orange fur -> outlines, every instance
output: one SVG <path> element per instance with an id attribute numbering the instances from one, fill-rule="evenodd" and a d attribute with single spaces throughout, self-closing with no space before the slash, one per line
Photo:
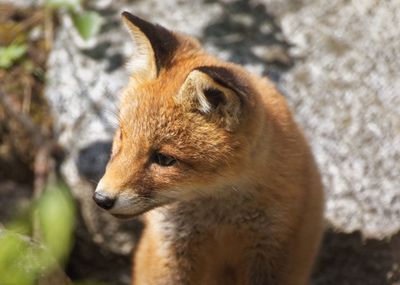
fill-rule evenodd
<path id="1" fill-rule="evenodd" d="M 197 42 L 189 37 L 174 33 L 169 33 L 177 42 L 169 58 L 163 57 L 164 66 L 158 61 L 158 71 L 154 72 L 157 49 L 148 52 L 151 76 L 143 76 L 143 68 L 133 75 L 123 94 L 120 106 L 120 127 L 115 136 L 112 157 L 97 190 L 117 200 L 116 205 L 109 210 L 111 214 L 124 217 L 136 216 L 145 212 L 146 225 L 142 238 L 135 252 L 132 284 L 267 284 L 298 285 L 307 284 L 322 233 L 323 192 L 319 174 L 307 143 L 301 131 L 294 121 L 284 98 L 269 81 L 250 74 L 239 66 L 221 61 L 203 51 Z M 159 165 L 151 159 L 154 152 L 165 153 L 177 160 L 176 164 L 167 167 Z M 148 36 L 136 26 L 136 17 L 125 14 L 126 22 L 135 29 L 134 41 L 139 41 Z M 158 42 L 143 39 L 147 47 Z"/>

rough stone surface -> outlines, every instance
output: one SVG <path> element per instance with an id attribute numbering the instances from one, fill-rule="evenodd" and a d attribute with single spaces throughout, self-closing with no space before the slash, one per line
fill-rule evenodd
<path id="1" fill-rule="evenodd" d="M 387 238 L 400 231 L 400 168 L 398 162 L 400 158 L 400 58 L 400 7 L 397 0 L 380 1 L 376 0 L 338 0 L 321 2 L 316 0 L 252 0 L 191 1 L 175 0 L 161 1 L 92 1 L 92 6 L 104 16 L 105 24 L 98 38 L 85 43 L 79 38 L 68 17 L 63 16 L 49 61 L 47 96 L 51 103 L 61 143 L 69 153 L 62 172 L 82 205 L 82 214 L 95 241 L 115 252 L 126 254 L 134 244 L 129 224 L 117 222 L 96 208 L 91 198 L 95 183 L 103 172 L 115 123 L 114 115 L 118 95 L 129 75 L 122 65 L 135 50 L 119 20 L 119 13 L 125 9 L 169 27 L 198 37 L 209 51 L 225 59 L 240 63 L 256 73 L 270 76 L 285 95 L 313 148 L 323 176 L 327 200 L 326 218 L 330 227 L 344 234 L 330 233 L 325 249 L 344 253 L 351 248 L 356 253 L 364 249 L 361 236 L 365 238 Z M 343 281 L 338 272 L 325 278 L 317 274 L 315 284 L 395 284 L 398 269 L 387 269 L 399 262 L 399 256 L 392 256 L 392 262 L 384 268 L 375 265 L 399 248 L 398 243 L 381 254 L 381 246 L 366 244 L 367 254 L 352 255 L 362 259 L 376 259 L 369 266 L 382 269 L 379 279 L 369 278 L 374 271 L 367 267 L 357 267 L 368 282 Z M 326 273 L 332 254 L 320 258 L 328 261 L 320 273 Z M 392 275 L 391 283 L 386 275 L 390 271 Z M 336 244 L 330 241 L 336 236 Z"/>
<path id="2" fill-rule="evenodd" d="M 119 90 L 127 79 L 127 74 L 122 67 L 124 60 L 132 50 L 126 38 L 126 34 L 122 32 L 115 11 L 106 11 L 115 16 L 105 15 L 106 22 L 99 37 L 86 43 L 81 40 L 72 25 L 71 19 L 64 15 L 61 27 L 57 33 L 54 47 L 49 59 L 48 84 L 46 93 L 51 103 L 55 115 L 56 127 L 60 144 L 66 148 L 68 155 L 62 169 L 64 175 L 75 195 L 81 203 L 82 215 L 95 241 L 117 252 L 129 253 L 133 245 L 131 227 L 124 231 L 120 228 L 127 225 L 118 222 L 108 214 L 102 211 L 93 203 L 92 196 L 96 184 L 103 172 L 108 159 L 111 147 L 110 143 L 115 123 L 115 113 Z"/>
<path id="3" fill-rule="evenodd" d="M 399 76 L 400 68 L 400 31 L 397 27 L 400 23 L 400 8 L 398 1 L 332 1 L 322 5 L 317 5 L 313 2 L 285 15 L 281 21 L 283 32 L 292 45 L 290 53 L 296 60 L 296 64 L 283 76 L 281 85 L 300 122 L 304 127 L 313 147 L 322 172 L 327 193 L 327 219 L 335 227 L 346 232 L 359 230 L 367 237 L 381 238 L 397 233 L 400 228 L 400 166 L 398 162 L 400 158 L 400 84 Z"/>

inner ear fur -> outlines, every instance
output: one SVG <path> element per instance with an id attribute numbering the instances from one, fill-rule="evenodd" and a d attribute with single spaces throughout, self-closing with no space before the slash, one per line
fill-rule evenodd
<path id="1" fill-rule="evenodd" d="M 130 62 L 131 69 L 135 76 L 139 76 L 143 79 L 155 79 L 163 68 L 168 68 L 169 65 L 179 45 L 178 40 L 172 32 L 157 24 L 153 24 L 142 19 L 126 11 L 122 13 L 123 21 L 127 27 L 136 45 L 136 52 Z"/>
<path id="2" fill-rule="evenodd" d="M 221 67 L 199 67 L 190 72 L 182 86 L 176 97 L 176 102 L 184 105 L 187 110 L 198 112 L 217 123 L 228 131 L 234 131 L 239 124 L 243 114 L 247 93 L 246 86 L 237 81 L 233 72 Z"/>

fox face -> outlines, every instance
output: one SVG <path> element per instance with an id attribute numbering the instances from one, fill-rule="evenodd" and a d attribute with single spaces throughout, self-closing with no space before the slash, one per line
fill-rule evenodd
<path id="1" fill-rule="evenodd" d="M 112 154 L 104 175 L 98 185 L 93 198 L 98 205 L 118 217 L 133 217 L 156 207 L 177 201 L 187 200 L 206 195 L 218 195 L 228 183 L 239 179 L 248 160 L 251 142 L 250 136 L 256 124 L 250 115 L 258 110 L 252 95 L 254 91 L 244 72 L 237 66 L 223 62 L 206 54 L 196 40 L 170 31 L 158 25 L 154 25 L 124 11 L 123 19 L 131 34 L 136 46 L 136 53 L 131 62 L 132 76 L 121 98 L 119 113 L 120 124 L 114 136 Z"/>

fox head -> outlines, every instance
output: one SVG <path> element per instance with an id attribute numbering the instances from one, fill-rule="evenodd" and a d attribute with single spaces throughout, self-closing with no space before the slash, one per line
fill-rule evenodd
<path id="1" fill-rule="evenodd" d="M 104 175 L 98 184 L 94 197 L 97 204 L 119 218 L 138 215 L 156 207 L 177 201 L 189 200 L 200 196 L 219 195 L 241 177 L 243 171 L 251 162 L 251 155 L 257 155 L 253 148 L 256 120 L 255 116 L 259 110 L 256 103 L 257 97 L 249 76 L 238 66 L 221 61 L 205 53 L 195 39 L 170 31 L 161 26 L 152 24 L 124 11 L 122 17 L 132 37 L 136 47 L 136 53 L 131 60 L 132 75 L 121 97 L 119 113 L 119 125 L 113 141 L 112 154 Z"/>

